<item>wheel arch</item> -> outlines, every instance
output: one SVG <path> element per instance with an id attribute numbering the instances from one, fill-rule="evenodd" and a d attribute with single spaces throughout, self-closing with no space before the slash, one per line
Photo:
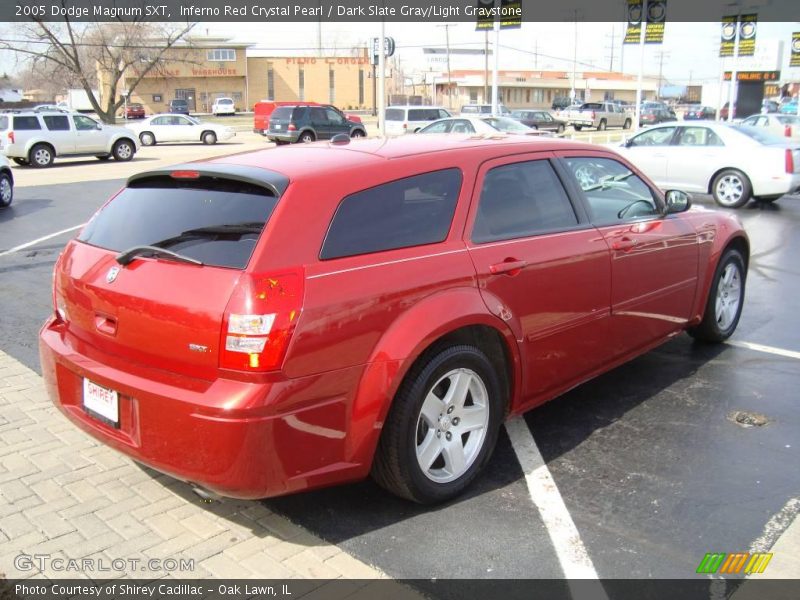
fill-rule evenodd
<path id="1" fill-rule="evenodd" d="M 119 142 L 126 141 L 133 145 L 134 154 L 137 149 L 137 140 L 132 139 L 132 137 L 128 135 L 120 135 L 119 137 L 115 138 L 111 144 L 111 152 L 113 152 L 113 149 Z"/>
<path id="2" fill-rule="evenodd" d="M 477 289 L 466 288 L 437 294 L 417 303 L 397 319 L 386 331 L 376 345 L 362 375 L 353 401 L 351 419 L 362 426 L 353 429 L 348 450 L 349 459 L 359 463 L 368 471 L 371 465 L 384 422 L 400 386 L 409 372 L 414 366 L 449 345 L 467 344 L 475 346 L 484 351 L 496 370 L 505 394 L 506 412 L 514 405 L 514 396 L 520 388 L 521 376 L 521 362 L 520 351 L 512 332 L 505 322 L 489 312 Z"/>
<path id="3" fill-rule="evenodd" d="M 8 177 L 13 187 L 14 184 L 14 176 L 12 171 L 10 167 L 6 166 L 2 166 L 1 168 L 0 166 L 0 173 L 6 174 Z"/>
<path id="4" fill-rule="evenodd" d="M 707 266 L 703 277 L 698 286 L 698 293 L 696 297 L 695 308 L 692 318 L 689 323 L 690 326 L 698 324 L 702 319 L 711 289 L 715 273 L 720 261 L 726 252 L 730 249 L 736 249 L 741 254 L 744 261 L 745 275 L 749 269 L 750 253 L 750 242 L 746 235 L 743 231 L 738 231 L 727 238 L 721 243 L 713 249 L 709 257 Z"/>
<path id="5" fill-rule="evenodd" d="M 752 188 L 752 180 L 744 169 L 734 166 L 727 166 L 718 169 L 712 174 L 708 182 L 707 187 L 706 193 L 710 195 L 714 192 L 712 192 L 713 184 L 716 178 L 723 172 L 727 170 L 735 170 L 741 173 L 746 177 Z"/>
<path id="6" fill-rule="evenodd" d="M 26 149 L 26 158 L 30 158 L 30 154 L 34 147 L 41 145 L 47 146 L 50 150 L 54 158 L 59 156 L 53 144 L 45 140 L 31 141 Z"/>
<path id="7" fill-rule="evenodd" d="M 211 133 L 212 134 L 216 137 L 218 137 L 217 132 L 211 129 L 206 129 L 201 132 L 199 140 L 202 141 L 206 135 L 207 134 Z"/>

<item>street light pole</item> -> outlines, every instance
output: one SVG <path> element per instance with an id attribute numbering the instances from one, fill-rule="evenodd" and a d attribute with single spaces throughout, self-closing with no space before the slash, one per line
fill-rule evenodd
<path id="1" fill-rule="evenodd" d="M 450 57 L 449 34 L 449 28 L 455 24 L 446 23 L 446 24 L 437 25 L 437 27 L 444 27 L 446 34 L 446 55 L 447 77 L 447 82 L 448 108 L 452 110 L 452 93 L 451 68 Z"/>
<path id="2" fill-rule="evenodd" d="M 642 12 L 640 20 L 640 61 L 638 74 L 636 100 L 635 119 L 634 127 L 637 131 L 640 127 L 642 97 L 643 93 L 643 77 L 645 50 L 647 16 L 648 4 L 648 0 L 644 0 L 642 7 Z"/>
<path id="3" fill-rule="evenodd" d="M 735 110 L 735 106 L 737 82 L 738 73 L 737 72 L 740 35 L 740 25 L 739 23 L 741 12 L 737 1 L 737 12 L 734 23 L 734 45 L 731 72 L 731 80 L 729 90 L 728 115 L 727 119 L 729 123 L 733 122 Z"/>

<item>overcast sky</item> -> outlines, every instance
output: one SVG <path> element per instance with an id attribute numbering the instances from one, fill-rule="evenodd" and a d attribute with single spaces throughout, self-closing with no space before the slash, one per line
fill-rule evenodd
<path id="1" fill-rule="evenodd" d="M 577 50 L 578 70 L 591 70 L 590 64 L 606 70 L 610 66 L 612 39 L 614 40 L 614 69 L 633 73 L 637 72 L 639 61 L 638 45 L 625 46 L 623 62 L 619 62 L 625 23 L 524 23 L 520 30 L 506 30 L 501 33 L 501 69 L 544 69 L 571 70 L 574 50 L 575 31 L 577 26 L 578 46 Z M 674 83 L 718 81 L 721 65 L 718 52 L 720 24 L 706 23 L 666 23 L 664 45 L 646 45 L 645 72 L 657 77 L 662 53 L 664 78 Z M 226 35 L 238 41 L 255 43 L 258 47 L 301 51 L 317 48 L 317 23 L 200 23 L 195 30 L 197 34 Z M 417 49 L 424 46 L 445 46 L 445 28 L 432 23 L 388 23 L 386 33 L 396 39 L 397 51 L 406 72 L 426 68 Z M 323 46 L 330 48 L 345 48 L 366 43 L 368 39 L 379 34 L 380 23 L 323 23 L 322 28 Z M 771 46 L 780 39 L 784 44 L 782 67 L 784 79 L 800 80 L 800 69 L 788 70 L 788 56 L 792 31 L 800 31 L 799 23 L 763 23 L 758 24 L 757 45 Z M 449 29 L 451 48 L 481 48 L 485 34 L 475 31 L 474 22 L 453 24 Z M 14 72 L 14 60 L 9 51 L 0 56 L 0 70 Z M 4 27 L 6 35 L 10 30 Z"/>

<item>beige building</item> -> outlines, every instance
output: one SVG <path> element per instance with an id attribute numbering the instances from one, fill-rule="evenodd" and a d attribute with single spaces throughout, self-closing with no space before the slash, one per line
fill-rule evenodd
<path id="1" fill-rule="evenodd" d="M 509 108 L 550 108 L 554 99 L 558 97 L 570 97 L 573 73 L 569 71 L 511 71 L 506 70 L 498 72 L 499 100 Z M 485 71 L 481 70 L 452 71 L 449 83 L 446 74 L 435 79 L 436 103 L 457 110 L 464 104 L 491 103 L 491 71 L 489 77 L 488 94 L 484 94 Z M 575 72 L 575 88 L 578 99 L 586 101 L 619 100 L 635 103 L 637 86 L 637 76 L 613 72 Z M 655 98 L 658 80 L 646 77 L 643 81 L 643 99 Z"/>
<path id="2" fill-rule="evenodd" d="M 215 99 L 221 97 L 231 97 L 239 111 L 252 110 L 254 104 L 261 100 L 292 101 L 310 101 L 333 104 L 345 110 L 370 110 L 374 108 L 373 85 L 373 70 L 366 48 L 358 48 L 335 55 L 311 56 L 270 56 L 248 44 L 230 42 L 228 38 L 203 37 L 187 39 L 186 43 L 168 51 L 166 64 L 148 73 L 136 87 L 128 101 L 144 104 L 147 114 L 166 112 L 172 99 L 186 99 L 192 112 L 209 112 Z M 132 71 L 124 77 L 115 94 L 122 94 L 138 75 Z M 112 92 L 105 76 L 100 71 L 101 97 Z M 387 90 L 391 84 L 391 70 L 387 70 Z"/>

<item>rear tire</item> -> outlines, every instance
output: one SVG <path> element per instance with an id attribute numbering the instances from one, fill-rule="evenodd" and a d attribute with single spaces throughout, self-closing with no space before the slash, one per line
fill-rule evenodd
<path id="1" fill-rule="evenodd" d="M 557 131 L 558 134 L 560 134 L 564 133 L 565 129 L 564 125 L 559 125 Z"/>
<path id="2" fill-rule="evenodd" d="M 22 166 L 26 166 L 30 164 L 28 159 L 25 158 L 15 157 L 11 159 L 18 165 Z"/>
<path id="3" fill-rule="evenodd" d="M 718 174 L 713 181 L 711 190 L 715 201 L 721 206 L 728 208 L 739 208 L 743 206 L 750 200 L 752 193 L 752 187 L 749 180 L 745 174 L 735 169 L 726 169 Z"/>
<path id="4" fill-rule="evenodd" d="M 598 125 L 597 129 L 598 131 L 602 131 L 606 130 L 607 124 L 605 119 L 601 119 Z"/>
<path id="5" fill-rule="evenodd" d="M 623 129 L 625 129 L 626 130 L 631 128 L 632 123 L 630 119 L 626 119 L 623 125 Z"/>
<path id="6" fill-rule="evenodd" d="M 153 146 L 156 144 L 156 140 L 154 134 L 150 132 L 142 132 L 139 137 L 142 146 Z"/>
<path id="7" fill-rule="evenodd" d="M 575 132 L 576 131 L 581 131 L 583 126 L 581 125 L 574 125 Z"/>
<path id="8" fill-rule="evenodd" d="M 112 151 L 113 158 L 117 161 L 126 162 L 132 160 L 135 153 L 135 147 L 132 141 L 125 139 L 120 139 L 114 145 Z"/>
<path id="9" fill-rule="evenodd" d="M 351 138 L 361 138 L 366 136 L 366 134 L 363 130 L 357 129 L 355 129 L 351 134 Z"/>
<path id="10" fill-rule="evenodd" d="M 101 161 L 107 161 L 112 157 L 109 155 L 97 155 L 96 158 Z"/>
<path id="11" fill-rule="evenodd" d="M 300 143 L 307 143 L 314 142 L 316 138 L 314 134 L 313 133 L 309 131 L 305 131 L 299 136 L 298 141 Z"/>
<path id="12" fill-rule="evenodd" d="M 0 175 L 0 209 L 7 208 L 13 202 L 13 185 L 11 176 L 7 172 L 2 172 Z"/>
<path id="13" fill-rule="evenodd" d="M 31 150 L 29 154 L 29 163 L 36 168 L 44 168 L 49 167 L 52 165 L 54 158 L 54 153 L 53 148 L 46 144 L 36 144 Z"/>
<path id="14" fill-rule="evenodd" d="M 207 131 L 202 134 L 202 142 L 207 145 L 212 145 L 217 143 L 217 137 L 215 133 L 210 131 Z"/>
<path id="15" fill-rule="evenodd" d="M 473 346 L 459 345 L 444 348 L 420 361 L 409 371 L 396 394 L 383 428 L 372 469 L 372 476 L 377 483 L 396 495 L 423 504 L 442 502 L 460 494 L 477 476 L 491 456 L 503 418 L 505 401 L 498 376 L 489 360 L 481 350 Z"/>

